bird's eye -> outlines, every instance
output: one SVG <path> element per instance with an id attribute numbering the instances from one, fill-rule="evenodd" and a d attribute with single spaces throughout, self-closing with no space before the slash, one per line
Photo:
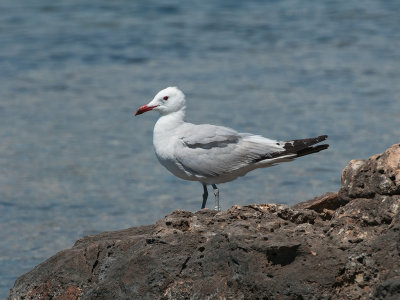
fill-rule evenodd
<path id="1" fill-rule="evenodd" d="M 169 97 L 168 96 L 164 96 L 163 98 L 164 100 L 168 100 Z"/>

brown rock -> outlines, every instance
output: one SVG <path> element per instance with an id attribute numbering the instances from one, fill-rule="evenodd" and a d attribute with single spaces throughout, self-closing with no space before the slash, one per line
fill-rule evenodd
<path id="1" fill-rule="evenodd" d="M 153 225 L 133 228 L 86 237 L 77 241 L 73 248 L 60 252 L 17 280 L 8 299 L 400 299 L 400 199 L 398 175 L 400 145 L 395 145 L 380 156 L 374 156 L 366 161 L 351 161 L 342 174 L 343 185 L 339 193 L 331 193 L 293 207 L 274 204 L 263 204 L 233 207 L 226 211 L 218 212 L 205 209 L 194 213 L 179 210 L 173 212 Z"/>
<path id="2" fill-rule="evenodd" d="M 319 213 L 320 217 L 325 220 L 331 219 L 333 214 L 336 209 L 346 204 L 348 202 L 338 197 L 338 192 L 329 192 L 320 196 L 305 202 L 299 203 L 293 206 L 293 208 L 300 209 L 306 209 L 313 210 Z"/>
<path id="3" fill-rule="evenodd" d="M 400 144 L 395 144 L 383 153 L 372 156 L 369 160 L 352 160 L 342 173 L 342 187 L 339 192 L 339 198 L 343 201 L 349 201 L 355 198 L 372 198 L 376 195 L 400 195 Z"/>

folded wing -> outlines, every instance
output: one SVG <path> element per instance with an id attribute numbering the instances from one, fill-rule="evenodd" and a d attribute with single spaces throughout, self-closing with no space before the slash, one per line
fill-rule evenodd
<path id="1" fill-rule="evenodd" d="M 175 157 L 177 161 L 185 171 L 198 178 L 205 177 L 215 177 L 236 174 L 240 176 L 255 168 L 268 166 L 276 163 L 278 158 L 286 157 L 290 158 L 296 155 L 292 153 L 280 154 L 286 151 L 282 143 L 259 136 L 245 133 L 239 133 L 230 128 L 210 125 L 199 125 L 187 124 L 187 126 L 181 130 L 179 138 L 180 140 L 175 150 Z"/>

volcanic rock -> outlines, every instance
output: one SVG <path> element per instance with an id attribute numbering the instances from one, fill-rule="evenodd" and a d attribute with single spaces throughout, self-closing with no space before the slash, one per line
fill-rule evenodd
<path id="1" fill-rule="evenodd" d="M 293 207 L 274 204 L 258 204 L 243 206 L 234 206 L 226 211 L 218 212 L 205 209 L 194 213 L 178 210 L 173 212 L 153 225 L 139 227 L 85 237 L 77 241 L 71 249 L 61 251 L 26 274 L 18 278 L 8 299 L 400 299 L 400 144 L 396 144 L 382 154 L 372 156 L 369 160 L 354 160 L 343 170 L 342 187 L 338 193 L 330 193 Z"/>

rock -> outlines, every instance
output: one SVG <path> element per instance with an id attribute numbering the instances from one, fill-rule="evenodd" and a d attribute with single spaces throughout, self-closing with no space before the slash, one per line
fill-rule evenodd
<path id="1" fill-rule="evenodd" d="M 367 160 L 352 160 L 342 173 L 342 187 L 339 192 L 339 198 L 345 201 L 349 201 L 355 198 L 372 198 L 376 195 L 400 195 L 400 144 L 396 144 L 383 153 L 375 155 Z"/>
<path id="2" fill-rule="evenodd" d="M 351 161 L 344 171 L 342 178 L 343 185 L 338 193 L 330 193 L 293 207 L 274 204 L 259 204 L 233 207 L 226 211 L 218 212 L 205 209 L 195 213 L 179 210 L 173 212 L 153 225 L 134 228 L 85 237 L 77 241 L 72 248 L 58 253 L 18 279 L 10 293 L 9 299 L 400 299 L 400 200 L 399 185 L 400 145 L 395 145 L 383 154 L 374 156 L 366 161 Z"/>
<path id="3" fill-rule="evenodd" d="M 331 219 L 333 214 L 336 209 L 346 204 L 348 202 L 338 197 L 338 192 L 329 192 L 322 195 L 311 200 L 300 203 L 293 206 L 293 208 L 302 209 L 306 209 L 313 210 L 319 213 L 321 217 L 325 220 L 327 219 Z"/>

